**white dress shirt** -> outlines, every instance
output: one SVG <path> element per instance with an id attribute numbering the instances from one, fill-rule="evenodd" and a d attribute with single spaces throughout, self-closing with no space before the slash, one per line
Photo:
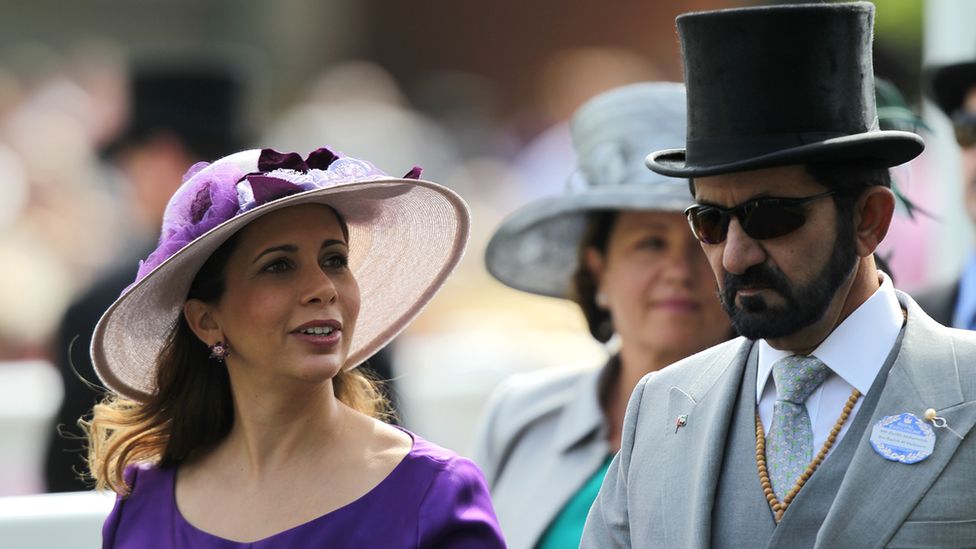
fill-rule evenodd
<path id="1" fill-rule="evenodd" d="M 813 392 L 805 403 L 812 423 L 814 456 L 819 452 L 840 415 L 854 388 L 866 395 L 893 347 L 903 324 L 904 318 L 891 281 L 887 275 L 880 271 L 881 287 L 845 319 L 811 354 L 821 360 L 831 371 L 824 383 Z M 771 424 L 776 393 L 776 388 L 771 376 L 773 363 L 794 353 L 773 349 L 765 340 L 759 340 L 757 386 L 757 404 L 760 418 L 767 433 Z M 838 435 L 831 452 L 837 447 L 849 428 L 865 397 L 861 396 Z"/>

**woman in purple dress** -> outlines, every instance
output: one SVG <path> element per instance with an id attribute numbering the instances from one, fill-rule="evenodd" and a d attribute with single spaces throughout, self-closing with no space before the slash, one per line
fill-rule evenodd
<path id="1" fill-rule="evenodd" d="M 504 547 L 482 474 L 472 462 L 382 421 L 385 403 L 370 380 L 355 368 L 394 337 L 421 310 L 459 260 L 468 236 L 469 220 L 466 204 L 449 189 L 419 179 L 417 167 L 401 179 L 388 176 L 366 162 L 319 149 L 307 157 L 268 150 L 245 151 L 190 170 L 166 209 L 159 247 L 141 264 L 136 280 L 98 322 L 90 351 L 98 374 L 110 391 L 88 424 L 90 470 L 98 486 L 120 494 L 103 530 L 105 548 L 354 547 Z"/>

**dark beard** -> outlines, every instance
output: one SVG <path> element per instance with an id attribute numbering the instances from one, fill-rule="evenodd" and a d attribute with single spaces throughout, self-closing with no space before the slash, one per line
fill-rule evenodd
<path id="1" fill-rule="evenodd" d="M 838 236 L 829 260 L 811 282 L 801 287 L 794 287 L 780 270 L 766 263 L 754 265 L 740 275 L 724 274 L 724 286 L 719 295 L 722 306 L 738 333 L 750 339 L 773 339 L 788 336 L 822 319 L 836 293 L 855 268 L 857 261 L 854 239 L 853 220 L 838 220 L 837 227 Z M 770 306 L 762 296 L 740 298 L 741 307 L 736 305 L 735 296 L 739 289 L 757 286 L 769 288 L 779 293 L 785 301 L 784 305 Z"/>

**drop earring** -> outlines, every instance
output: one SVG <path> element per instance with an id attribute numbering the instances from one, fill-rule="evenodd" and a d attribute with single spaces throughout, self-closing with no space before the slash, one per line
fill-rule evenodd
<path id="1" fill-rule="evenodd" d="M 219 341 L 209 346 L 210 352 L 210 358 L 214 360 L 219 363 L 224 363 L 226 358 L 229 354 L 229 348 L 221 341 Z"/>
<path id="2" fill-rule="evenodd" d="M 594 301 L 597 306 L 602 309 L 607 309 L 609 304 L 608 299 L 606 293 L 602 292 L 597 292 L 594 297 Z"/>

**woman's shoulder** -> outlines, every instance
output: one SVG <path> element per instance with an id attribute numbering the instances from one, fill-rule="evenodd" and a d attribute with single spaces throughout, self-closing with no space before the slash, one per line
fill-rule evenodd
<path id="1" fill-rule="evenodd" d="M 161 468 L 155 465 L 139 463 L 127 466 L 122 476 L 129 490 L 128 495 L 119 495 L 113 508 L 103 524 L 103 538 L 106 547 L 112 547 L 122 525 L 122 517 L 125 516 L 124 537 L 127 537 L 143 528 L 151 528 L 155 524 L 159 524 L 164 514 L 168 513 L 175 507 L 171 503 L 172 497 L 174 468 Z"/>
<path id="2" fill-rule="evenodd" d="M 425 486 L 418 487 L 419 537 L 419 547 L 484 547 L 488 548 L 505 547 L 484 476 L 479 468 L 473 461 L 411 433 L 414 442 L 413 448 L 404 461 L 408 466 L 414 479 L 423 479 Z"/>
<path id="3" fill-rule="evenodd" d="M 469 465 L 477 469 L 471 461 L 451 450 L 445 448 L 403 428 L 397 428 L 402 432 L 408 435 L 412 440 L 412 447 L 403 460 L 408 462 L 418 469 L 427 470 L 432 475 L 436 475 L 444 471 L 456 468 L 465 469 Z"/>
<path id="4" fill-rule="evenodd" d="M 406 430 L 402 430 L 412 438 L 414 445 L 398 467 L 401 478 L 407 479 L 419 485 L 413 487 L 419 490 L 418 494 L 444 488 L 458 488 L 462 485 L 468 484 L 485 485 L 484 476 L 480 468 L 471 460 Z"/>
<path id="5" fill-rule="evenodd" d="M 122 499 L 130 499 L 134 497 L 169 489 L 173 482 L 174 467 L 160 467 L 156 464 L 144 463 L 135 463 L 127 466 L 124 471 L 123 478 L 129 489 L 129 494 Z"/>

